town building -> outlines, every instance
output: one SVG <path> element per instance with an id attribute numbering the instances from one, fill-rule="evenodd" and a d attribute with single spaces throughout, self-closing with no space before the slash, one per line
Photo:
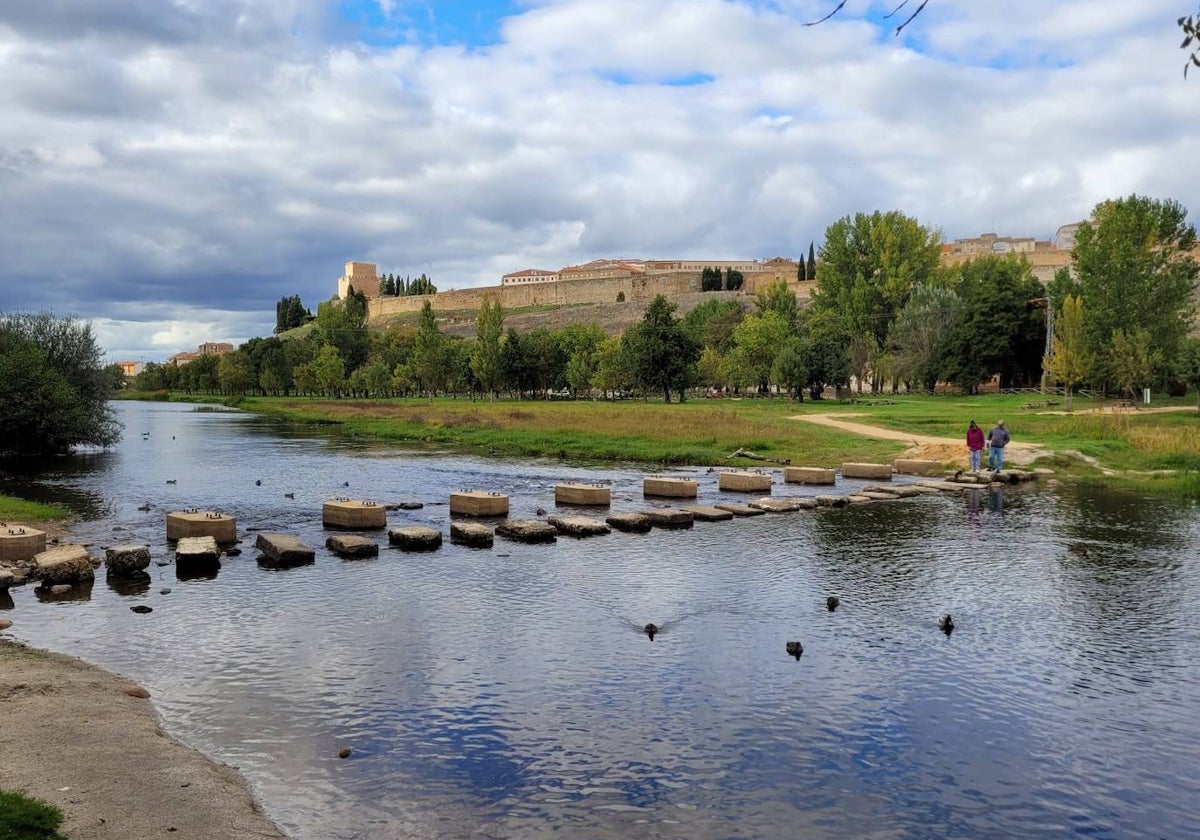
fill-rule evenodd
<path id="1" fill-rule="evenodd" d="M 197 352 L 182 352 L 174 354 L 168 359 L 168 363 L 177 366 L 183 366 L 204 356 L 221 356 L 233 352 L 235 348 L 231 343 L 219 342 L 206 342 L 199 345 Z"/>
<path id="2" fill-rule="evenodd" d="M 501 286 L 523 285 L 531 283 L 557 282 L 560 278 L 559 272 L 540 269 L 527 269 L 503 275 L 501 281 Z"/>

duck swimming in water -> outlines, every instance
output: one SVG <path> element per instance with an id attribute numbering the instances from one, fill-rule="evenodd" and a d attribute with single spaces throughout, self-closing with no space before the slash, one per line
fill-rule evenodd
<path id="1" fill-rule="evenodd" d="M 945 614 L 939 619 L 938 626 L 946 635 L 950 635 L 956 627 L 950 614 Z"/>
<path id="2" fill-rule="evenodd" d="M 1088 556 L 1088 551 L 1085 546 L 1077 544 L 1068 544 L 1067 549 L 1070 553 L 1082 556 Z"/>
<path id="3" fill-rule="evenodd" d="M 831 612 L 835 611 L 840 604 L 840 599 L 836 596 L 829 596 L 826 601 L 827 610 Z"/>
<path id="4" fill-rule="evenodd" d="M 658 626 L 652 623 L 648 623 L 642 628 L 651 641 L 653 641 L 654 637 L 660 630 Z"/>
<path id="5" fill-rule="evenodd" d="M 800 641 L 788 641 L 785 646 L 787 654 L 793 657 L 798 661 L 803 653 L 803 647 Z"/>

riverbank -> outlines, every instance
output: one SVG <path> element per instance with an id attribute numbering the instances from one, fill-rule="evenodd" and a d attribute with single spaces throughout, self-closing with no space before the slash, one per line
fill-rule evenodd
<path id="1" fill-rule="evenodd" d="M 24 793 L 62 809 L 65 817 L 61 832 L 71 840 L 119 840 L 169 836 L 193 840 L 287 837 L 262 814 L 237 770 L 212 761 L 162 732 L 150 700 L 134 695 L 145 692 L 128 680 L 71 657 L 39 651 L 0 637 L 0 697 L 3 723 L 0 727 L 0 788 Z"/>

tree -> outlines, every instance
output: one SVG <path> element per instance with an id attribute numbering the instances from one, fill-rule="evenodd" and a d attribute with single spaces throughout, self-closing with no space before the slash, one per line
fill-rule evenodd
<path id="1" fill-rule="evenodd" d="M 1064 385 L 1066 396 L 1066 410 L 1072 410 L 1072 397 L 1074 387 L 1085 379 L 1090 367 L 1090 360 L 1087 347 L 1082 300 L 1077 296 L 1072 295 L 1064 298 L 1056 319 L 1050 354 L 1045 361 L 1045 373 Z"/>
<path id="2" fill-rule="evenodd" d="M 890 345 L 895 354 L 896 373 L 904 380 L 920 382 L 926 391 L 933 393 L 944 372 L 949 339 L 959 322 L 962 304 L 957 294 L 951 289 L 935 285 L 922 284 L 916 287 L 897 317 L 890 333 Z"/>
<path id="3" fill-rule="evenodd" d="M 730 365 L 739 384 L 757 386 L 761 391 L 770 385 L 772 372 L 778 355 L 792 333 L 785 316 L 776 310 L 769 308 L 746 317 L 734 332 L 734 347 L 730 355 Z"/>
<path id="4" fill-rule="evenodd" d="M 109 404 L 112 381 L 106 374 L 90 325 L 68 318 L 57 318 L 48 314 L 8 314 L 0 317 L 0 451 L 22 454 L 59 454 L 79 445 L 108 446 L 120 439 L 120 427 Z"/>
<path id="5" fill-rule="evenodd" d="M 1082 298 L 1089 314 L 1087 321 L 1088 348 L 1095 361 L 1099 384 L 1116 380 L 1115 332 L 1123 331 L 1128 339 L 1142 331 L 1149 337 L 1151 356 L 1163 363 L 1169 360 L 1189 328 L 1195 310 L 1194 295 L 1200 268 L 1190 253 L 1196 244 L 1195 228 L 1185 222 L 1187 211 L 1176 201 L 1133 196 L 1099 203 L 1093 212 L 1093 221 L 1080 226 L 1072 258 Z"/>
<path id="6" fill-rule="evenodd" d="M 733 332 L 744 317 L 741 304 L 735 300 L 708 299 L 702 302 L 687 313 L 682 320 L 682 325 L 695 342 L 704 347 L 711 347 L 722 355 L 728 353 L 733 345 Z"/>
<path id="7" fill-rule="evenodd" d="M 248 354 L 240 349 L 234 352 L 223 355 L 219 358 L 217 374 L 220 388 L 225 394 L 243 394 L 247 391 L 257 387 L 258 381 L 253 361 Z"/>
<path id="8" fill-rule="evenodd" d="M 596 349 L 596 371 L 590 384 L 608 395 L 633 387 L 635 375 L 633 362 L 622 339 L 608 338 Z"/>
<path id="9" fill-rule="evenodd" d="M 795 293 L 789 288 L 785 280 L 775 280 L 767 288 L 758 292 L 755 298 L 755 306 L 758 313 L 773 312 L 779 315 L 789 331 L 794 331 L 799 319 L 799 308 Z"/>
<path id="10" fill-rule="evenodd" d="M 803 360 L 808 370 L 807 385 L 814 400 L 822 398 L 825 386 L 844 387 L 849 385 L 849 359 L 848 354 L 849 336 L 841 320 L 832 312 L 810 309 L 805 311 L 801 324 Z"/>
<path id="11" fill-rule="evenodd" d="M 1197 407 L 1200 411 L 1200 337 L 1188 337 L 1182 344 L 1179 357 L 1182 377 L 1185 382 L 1197 392 Z"/>
<path id="12" fill-rule="evenodd" d="M 659 294 L 646 309 L 643 320 L 629 329 L 623 339 L 632 360 L 638 381 L 645 387 L 663 392 L 665 402 L 670 402 L 671 390 L 677 390 L 682 401 L 684 391 L 694 375 L 694 367 L 699 355 L 699 346 L 683 329 L 679 320 L 673 316 L 676 306 Z"/>
<path id="13" fill-rule="evenodd" d="M 364 295 L 351 288 L 345 300 L 331 300 L 319 304 L 315 331 L 319 345 L 326 344 L 336 347 L 348 371 L 352 371 L 365 363 L 370 351 L 370 342 L 367 325 L 367 301 Z"/>
<path id="14" fill-rule="evenodd" d="M 707 387 L 714 388 L 724 387 L 729 382 L 729 366 L 725 359 L 711 346 L 704 346 L 697 364 L 697 377 L 700 384 Z"/>
<path id="15" fill-rule="evenodd" d="M 446 347 L 446 341 L 438 326 L 430 300 L 425 300 L 419 316 L 417 332 L 412 355 L 412 367 L 413 373 L 422 386 L 431 396 L 443 387 L 448 377 Z"/>
<path id="16" fill-rule="evenodd" d="M 804 282 L 808 279 L 807 274 L 807 269 L 805 259 L 803 255 L 801 255 L 798 265 L 797 274 L 797 282 Z"/>
<path id="17" fill-rule="evenodd" d="M 115 363 L 105 366 L 103 372 L 106 382 L 105 388 L 111 393 L 115 393 L 124 389 L 129 385 L 123 368 L 118 364 Z"/>
<path id="18" fill-rule="evenodd" d="M 960 298 L 962 315 L 947 341 L 942 377 L 968 393 L 974 393 L 979 385 L 999 374 L 1001 386 L 1034 385 L 1040 381 L 1045 350 L 1045 319 L 1039 303 L 1045 296 L 1045 290 L 1032 273 L 1032 269 L 1025 257 L 985 255 L 962 264 L 955 269 L 957 276 L 955 290 Z"/>
<path id="19" fill-rule="evenodd" d="M 346 383 L 346 369 L 337 347 L 331 344 L 327 344 L 321 347 L 311 365 L 312 374 L 315 386 L 327 396 L 340 396 L 342 390 Z"/>
<path id="20" fill-rule="evenodd" d="M 815 281 L 817 278 L 817 264 L 814 247 L 814 243 L 810 241 L 810 245 L 807 264 L 807 281 Z"/>
<path id="21" fill-rule="evenodd" d="M 772 372 L 773 378 L 795 399 L 802 402 L 804 389 L 810 378 L 808 366 L 808 352 L 804 340 L 798 337 L 791 337 L 786 342 L 776 358 Z"/>
<path id="22" fill-rule="evenodd" d="M 725 273 L 724 284 L 725 289 L 731 291 L 740 290 L 744 283 L 744 277 L 743 273 L 736 269 L 731 268 L 727 268 Z"/>
<path id="23" fill-rule="evenodd" d="M 300 326 L 312 319 L 312 314 L 304 308 L 298 295 L 282 297 L 276 307 L 276 325 L 273 333 L 278 334 Z"/>
<path id="24" fill-rule="evenodd" d="M 1155 374 L 1162 362 L 1161 354 L 1147 330 L 1136 330 L 1131 335 L 1119 329 L 1113 333 L 1110 366 L 1111 375 L 1121 391 L 1133 397 L 1154 381 Z"/>
<path id="25" fill-rule="evenodd" d="M 879 347 L 872 333 L 860 333 L 852 336 L 848 351 L 851 374 L 856 383 L 858 393 L 862 393 L 863 383 L 867 376 L 868 372 L 873 372 L 872 368 L 879 353 Z"/>
<path id="26" fill-rule="evenodd" d="M 503 311 L 500 303 L 485 295 L 478 312 L 476 323 L 476 342 L 470 365 L 482 388 L 494 400 L 503 385 L 503 358 L 501 344 L 503 333 Z"/>
<path id="27" fill-rule="evenodd" d="M 827 229 L 824 243 L 819 253 L 820 265 L 812 306 L 837 314 L 850 335 L 870 332 L 880 346 L 884 346 L 892 323 L 914 286 L 932 281 L 940 265 L 940 235 L 898 211 L 878 212 L 868 215 L 860 213 L 840 219 Z"/>
<path id="28" fill-rule="evenodd" d="M 709 267 L 704 267 L 701 272 L 701 292 L 718 291 L 722 289 L 722 277 L 720 269 Z"/>

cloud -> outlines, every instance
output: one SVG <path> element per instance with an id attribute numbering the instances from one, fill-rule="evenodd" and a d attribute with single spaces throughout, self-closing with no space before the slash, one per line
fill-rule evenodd
<path id="1" fill-rule="evenodd" d="M 452 44 L 423 3 L 370 3 L 373 14 L 339 15 L 341 5 L 305 0 L 223 0 L 214 3 L 97 1 L 82 10 L 69 3 L 9 4 L 0 9 L 0 107 L 0 309 L 56 309 L 93 317 L 124 355 L 169 354 L 200 342 L 269 333 L 278 298 L 299 293 L 310 308 L 331 295 L 346 259 L 376 260 L 382 271 L 431 275 L 440 288 L 492 284 L 505 271 L 576 263 L 600 256 L 762 257 L 799 254 L 843 213 L 898 208 L 955 238 L 986 231 L 1046 237 L 1105 197 L 1136 191 L 1200 205 L 1198 91 L 1183 81 L 1173 2 L 1096 0 L 1061 3 L 957 4 L 936 0 L 898 39 L 878 16 L 885 4 L 855 2 L 822 27 L 803 27 L 826 3 L 715 0 L 546 0 L 517 4 L 483 3 L 453 23 L 473 39 Z"/>

